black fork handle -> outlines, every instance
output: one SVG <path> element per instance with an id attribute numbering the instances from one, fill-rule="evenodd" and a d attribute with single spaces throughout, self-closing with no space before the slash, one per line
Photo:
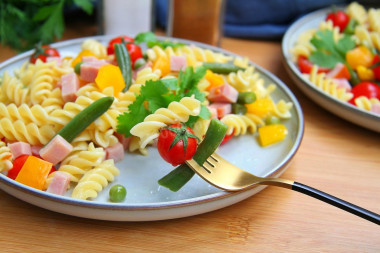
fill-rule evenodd
<path id="1" fill-rule="evenodd" d="M 320 200 L 337 207 L 365 219 L 374 223 L 380 226 L 380 215 L 360 207 L 348 202 L 316 189 L 306 185 L 296 182 L 292 183 L 292 190 L 302 193 Z"/>

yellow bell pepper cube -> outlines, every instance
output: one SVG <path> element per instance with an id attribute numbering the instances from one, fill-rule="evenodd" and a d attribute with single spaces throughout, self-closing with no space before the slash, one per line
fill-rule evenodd
<path id="1" fill-rule="evenodd" d="M 218 74 L 216 74 L 209 70 L 207 70 L 205 76 L 206 80 L 211 84 L 205 89 L 208 90 L 208 91 L 215 87 L 219 86 L 225 83 L 225 82 L 222 76 Z"/>
<path id="2" fill-rule="evenodd" d="M 361 65 L 357 67 L 357 73 L 360 80 L 365 81 L 371 81 L 375 79 L 374 73 L 372 69 L 367 68 Z"/>
<path id="3" fill-rule="evenodd" d="M 288 134 L 288 130 L 286 128 L 283 124 L 271 124 L 273 125 L 269 125 L 263 126 L 258 129 L 259 135 L 259 141 L 261 145 L 265 147 L 266 146 L 276 143 L 283 140 L 287 135 Z"/>
<path id="4" fill-rule="evenodd" d="M 16 181 L 34 188 L 41 190 L 44 188 L 45 182 L 48 175 L 52 168 L 52 163 L 43 160 L 34 156 L 29 156 L 25 162 L 15 180 Z"/>
<path id="5" fill-rule="evenodd" d="M 359 65 L 369 68 L 372 64 L 373 59 L 373 55 L 372 53 L 367 47 L 363 46 L 359 46 L 351 50 L 346 53 L 346 60 L 349 65 L 354 69 L 356 70 Z"/>
<path id="6" fill-rule="evenodd" d="M 125 85 L 125 84 L 121 71 L 119 67 L 111 64 L 107 64 L 100 67 L 95 82 L 101 91 L 108 87 L 113 87 L 114 89 L 114 96 L 116 96 L 124 89 Z"/>
<path id="7" fill-rule="evenodd" d="M 250 104 L 246 104 L 248 114 L 249 113 L 254 114 L 260 117 L 260 118 L 264 118 L 270 114 L 273 113 L 274 109 L 274 105 L 275 106 L 273 102 L 270 98 L 260 98 L 262 99 L 258 99 L 254 102 Z"/>
<path id="8" fill-rule="evenodd" d="M 92 56 L 97 57 L 92 51 L 85 49 L 86 50 L 82 50 L 74 59 L 71 64 L 72 67 L 75 67 L 78 63 L 82 61 L 82 57 L 85 56 Z"/>
<path id="9" fill-rule="evenodd" d="M 153 66 L 153 70 L 160 69 L 162 77 L 163 76 L 165 76 L 169 74 L 170 72 L 170 61 L 167 57 L 163 56 L 161 56 L 154 62 Z"/>

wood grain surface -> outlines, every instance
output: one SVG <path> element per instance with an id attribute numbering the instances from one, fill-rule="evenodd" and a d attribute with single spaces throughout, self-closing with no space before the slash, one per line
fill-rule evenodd
<path id="1" fill-rule="evenodd" d="M 226 208 L 197 216 L 173 220 L 150 222 L 112 222 L 92 220 L 68 216 L 42 209 L 19 200 L 0 190 L 0 252 L 209 252 L 380 252 L 380 226 L 374 224 L 334 207 L 296 192 L 280 188 L 269 187 L 259 193 L 241 202 Z M 253 61 L 275 74 L 290 87 L 302 106 L 305 120 L 305 132 L 301 146 L 292 163 L 282 177 L 298 181 L 329 193 L 380 214 L 380 134 L 354 125 L 335 116 L 312 102 L 299 91 L 286 73 L 281 61 L 281 51 L 280 42 L 259 41 L 223 38 L 221 47 L 237 54 L 247 56 Z M 94 34 L 94 30 L 74 26 L 75 30 L 68 27 L 64 38 L 67 39 Z M 0 62 L 15 54 L 8 49 L 0 47 Z"/>

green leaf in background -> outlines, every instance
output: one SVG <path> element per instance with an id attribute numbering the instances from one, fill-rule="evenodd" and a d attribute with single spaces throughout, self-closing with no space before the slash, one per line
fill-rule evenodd
<path id="1" fill-rule="evenodd" d="M 156 35 L 152 32 L 143 32 L 145 33 L 141 33 L 137 34 L 134 40 L 135 43 L 138 44 L 143 43 L 141 42 L 146 42 L 153 41 L 153 42 L 157 41 Z"/>
<path id="2" fill-rule="evenodd" d="M 93 5 L 92 1 L 86 0 L 74 0 L 75 5 L 77 5 L 79 7 L 85 12 L 89 15 L 91 15 L 93 11 Z"/>

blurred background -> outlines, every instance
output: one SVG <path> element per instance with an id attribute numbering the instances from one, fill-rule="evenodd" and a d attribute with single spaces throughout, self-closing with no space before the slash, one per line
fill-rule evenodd
<path id="1" fill-rule="evenodd" d="M 131 35 L 150 30 L 162 35 L 185 38 L 219 46 L 221 36 L 266 40 L 280 40 L 282 36 L 291 23 L 305 14 L 320 8 L 347 3 L 352 1 L 340 0 L 268 0 L 264 1 L 258 0 L 143 0 L 137 1 L 133 0 L 6 0 L 0 2 L 0 39 L 2 46 L 19 53 L 32 48 L 39 42 L 46 44 L 59 40 L 88 36 L 107 34 L 119 35 L 124 34 Z M 358 1 L 364 5 L 379 6 L 380 1 L 374 0 Z"/>

